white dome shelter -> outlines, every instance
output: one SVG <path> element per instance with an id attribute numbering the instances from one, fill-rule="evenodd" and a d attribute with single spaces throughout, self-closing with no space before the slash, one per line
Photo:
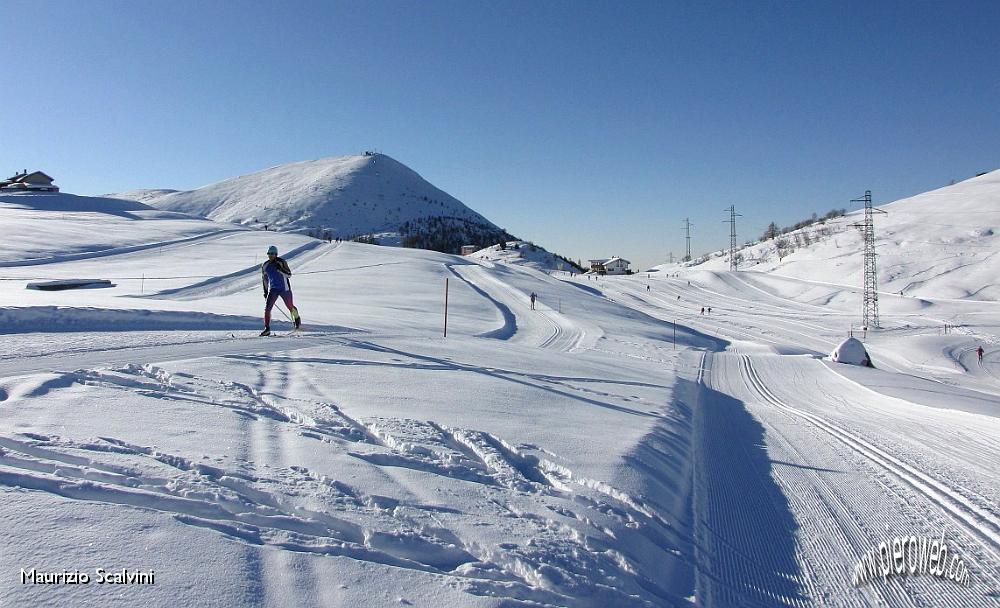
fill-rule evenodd
<path id="1" fill-rule="evenodd" d="M 861 341 L 853 337 L 849 337 L 842 342 L 831 352 L 830 358 L 835 362 L 870 367 L 874 367 L 871 361 L 870 357 Z"/>

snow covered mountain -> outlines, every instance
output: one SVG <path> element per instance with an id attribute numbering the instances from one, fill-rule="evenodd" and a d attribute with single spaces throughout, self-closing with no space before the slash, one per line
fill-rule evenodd
<path id="1" fill-rule="evenodd" d="M 584 270 L 574 262 L 557 254 L 552 253 L 533 243 L 521 241 L 510 241 L 505 243 L 501 249 L 500 243 L 487 247 L 470 255 L 479 262 L 502 263 L 529 267 L 544 271 L 582 272 Z"/>
<path id="2" fill-rule="evenodd" d="M 874 220 L 880 291 L 916 297 L 951 298 L 991 301 L 1000 301 L 1000 258 L 996 254 L 1000 246 L 1000 169 L 959 183 L 876 207 L 887 214 L 876 213 Z M 753 244 L 738 251 L 741 270 L 768 272 L 786 277 L 845 285 L 861 285 L 863 281 L 863 234 L 854 225 L 863 222 L 863 209 L 835 219 L 816 222 L 806 227 Z M 691 270 L 729 270 L 729 257 L 727 251 L 711 254 L 686 265 L 665 265 L 656 268 L 668 272 Z"/>
<path id="3" fill-rule="evenodd" d="M 462 244 L 485 245 L 513 238 L 487 219 L 452 196 L 429 183 L 407 166 L 384 154 L 367 153 L 359 156 L 332 157 L 283 165 L 225 180 L 190 191 L 154 190 L 137 190 L 108 196 L 140 201 L 157 208 L 202 216 L 213 220 L 324 237 L 348 239 L 361 235 L 378 235 L 377 240 L 456 253 Z"/>

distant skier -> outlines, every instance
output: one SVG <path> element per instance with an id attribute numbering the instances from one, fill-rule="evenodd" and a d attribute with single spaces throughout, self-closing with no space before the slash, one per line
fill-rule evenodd
<path id="1" fill-rule="evenodd" d="M 701 314 L 704 315 L 705 313 L 705 309 L 703 306 L 701 309 Z"/>
<path id="2" fill-rule="evenodd" d="M 647 292 L 651 291 L 650 290 L 650 286 L 648 284 L 647 286 Z"/>
<path id="3" fill-rule="evenodd" d="M 530 295 L 530 300 L 531 310 L 535 310 L 535 307 L 536 295 L 533 291 Z"/>
<path id="4" fill-rule="evenodd" d="M 710 314 L 711 314 L 712 309 L 710 308 L 712 307 L 708 307 L 707 309 L 707 313 Z"/>
<path id="5" fill-rule="evenodd" d="M 292 317 L 296 330 L 301 326 L 301 319 L 296 308 L 293 304 L 292 293 L 289 279 L 291 272 L 286 261 L 277 255 L 278 251 L 275 245 L 271 245 L 267 251 L 268 261 L 264 262 L 261 267 L 262 278 L 265 301 L 264 322 L 264 328 L 260 335 L 265 336 L 270 335 L 270 326 L 271 311 L 278 298 L 282 298 Z"/>
<path id="6" fill-rule="evenodd" d="M 984 352 L 984 349 L 981 346 L 977 347 L 976 352 L 978 356 L 978 360 L 980 364 L 982 364 Z"/>

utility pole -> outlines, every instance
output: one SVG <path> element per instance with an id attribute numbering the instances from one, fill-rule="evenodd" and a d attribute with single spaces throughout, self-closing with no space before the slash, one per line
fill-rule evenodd
<path id="1" fill-rule="evenodd" d="M 736 229 L 736 217 L 742 217 L 742 215 L 735 212 L 735 205 L 730 205 L 732 207 L 725 209 L 730 212 L 730 219 L 725 221 L 729 221 L 731 229 L 730 240 L 730 271 L 738 271 L 738 263 L 736 257 L 737 238 Z"/>
<path id="2" fill-rule="evenodd" d="M 688 262 L 692 260 L 691 259 L 690 228 L 692 224 L 690 223 L 689 218 L 685 218 L 686 242 L 686 253 L 683 259 L 684 262 Z"/>
<path id="3" fill-rule="evenodd" d="M 873 208 L 871 190 L 866 190 L 863 199 L 851 199 L 851 203 L 864 203 L 865 207 L 864 223 L 851 225 L 862 229 L 864 241 L 864 290 L 862 316 L 862 322 L 865 329 L 879 327 L 876 258 L 873 216 L 874 212 L 886 214 L 883 210 Z"/>

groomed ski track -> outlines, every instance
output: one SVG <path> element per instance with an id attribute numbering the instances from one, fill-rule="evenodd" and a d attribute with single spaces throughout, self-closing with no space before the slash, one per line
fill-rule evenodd
<path id="1" fill-rule="evenodd" d="M 812 358 L 714 352 L 704 357 L 703 392 L 695 440 L 701 447 L 695 493 L 701 566 L 711 564 L 706 572 L 699 571 L 699 594 L 711 605 L 823 605 L 845 606 L 892 605 L 917 606 L 946 592 L 950 605 L 990 606 L 989 594 L 1000 582 L 995 566 L 1000 546 L 997 485 L 982 481 L 994 477 L 987 463 L 1000 454 L 997 420 L 921 407 L 858 393 L 849 383 Z M 898 578 L 890 585 L 875 583 L 846 593 L 845 566 L 853 566 L 863 554 L 886 538 L 921 533 L 943 533 L 969 563 L 976 564 L 976 579 L 968 589 L 931 577 Z M 965 451 L 938 432 L 944 426 L 972 441 Z M 723 560 L 734 548 L 741 557 L 735 564 Z M 751 560 L 762 568 L 748 572 L 743 560 Z M 757 501 L 760 508 L 747 509 L 743 498 Z M 726 449 L 727 443 L 741 446 L 742 455 Z M 773 552 L 776 544 L 786 550 Z"/>
<path id="2" fill-rule="evenodd" d="M 597 328 L 581 319 L 573 319 L 564 315 L 552 306 L 552 302 L 538 298 L 533 311 L 530 304 L 530 291 L 524 291 L 498 278 L 494 269 L 476 265 L 457 265 L 449 267 L 457 276 L 479 290 L 499 308 L 505 322 L 500 328 L 486 333 L 484 337 L 496 337 L 527 345 L 564 352 L 573 352 L 592 346 L 600 334 Z M 540 284 L 551 280 L 544 276 L 540 277 L 524 276 L 521 280 Z M 529 271 L 506 267 L 507 272 L 528 275 Z"/>

